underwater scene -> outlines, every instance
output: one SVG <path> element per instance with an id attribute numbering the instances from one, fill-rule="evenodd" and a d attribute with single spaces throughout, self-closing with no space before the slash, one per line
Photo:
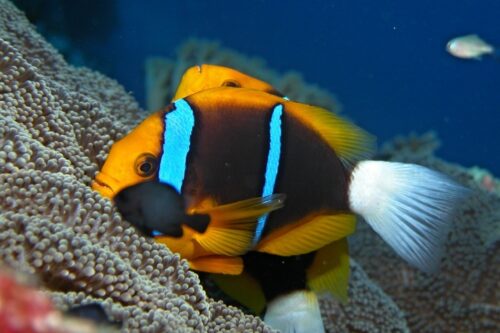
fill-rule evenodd
<path id="1" fill-rule="evenodd" d="M 500 1 L 432 1 L 260 1 L 0 0 L 0 333 L 155 332 L 500 332 L 500 156 L 495 148 L 500 142 Z"/>

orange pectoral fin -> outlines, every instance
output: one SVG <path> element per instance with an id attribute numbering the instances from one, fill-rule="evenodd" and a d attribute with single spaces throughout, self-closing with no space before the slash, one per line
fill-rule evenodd
<path id="1" fill-rule="evenodd" d="M 233 257 L 214 255 L 212 256 L 208 256 L 200 257 L 190 260 L 189 259 L 190 268 L 194 270 L 199 271 L 211 273 L 222 274 L 237 275 L 242 273 L 243 269 L 243 260 L 239 257 Z"/>
<path id="2" fill-rule="evenodd" d="M 348 299 L 348 285 L 350 269 L 349 264 L 349 252 L 347 239 L 343 238 L 328 245 L 318 250 L 311 265 L 307 270 L 307 284 L 312 290 L 318 293 L 328 292 L 341 301 L 345 303 Z"/>
<path id="3" fill-rule="evenodd" d="M 178 238 L 167 236 L 156 236 L 155 239 L 156 242 L 164 244 L 173 252 L 179 253 L 181 257 L 186 259 L 190 259 L 196 256 L 203 255 L 205 254 L 197 243 L 193 240 L 193 236 L 195 233 L 195 231 L 185 226 L 182 226 L 183 233 L 182 237 Z"/>
<path id="4" fill-rule="evenodd" d="M 286 196 L 282 194 L 274 194 L 269 196 L 253 198 L 233 203 L 209 208 L 197 209 L 192 209 L 189 213 L 204 214 L 210 215 L 210 223 L 206 231 L 203 234 L 195 233 L 193 237 L 206 251 L 216 254 L 228 256 L 235 256 L 243 254 L 248 251 L 251 245 L 257 222 L 259 217 L 282 207 Z"/>
<path id="5" fill-rule="evenodd" d="M 356 217 L 352 214 L 343 213 L 332 215 L 322 215 L 310 218 L 306 218 L 298 222 L 284 226 L 272 232 L 261 240 L 256 247 L 256 251 L 282 256 L 300 255 L 314 251 L 334 241 L 347 236 L 354 232 L 356 223 Z"/>

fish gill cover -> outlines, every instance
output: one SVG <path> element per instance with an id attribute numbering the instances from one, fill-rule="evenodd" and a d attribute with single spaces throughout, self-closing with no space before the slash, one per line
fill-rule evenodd
<path id="1" fill-rule="evenodd" d="M 0 0 L 0 144 L 0 262 L 17 270 L 37 276 L 43 289 L 51 296 L 58 308 L 65 309 L 73 305 L 101 302 L 111 319 L 124 322 L 124 331 L 210 331 L 272 331 L 261 320 L 207 297 L 196 274 L 188 270 L 187 263 L 162 246 L 141 236 L 122 219 L 111 204 L 89 188 L 90 181 L 103 162 L 110 145 L 134 126 L 144 115 L 134 100 L 117 82 L 91 70 L 69 66 L 57 51 L 35 32 L 22 13 L 6 0 Z M 433 156 L 437 141 L 434 135 L 400 137 L 384 147 L 378 156 L 389 160 L 420 163 L 444 172 L 475 191 L 475 195 L 460 209 L 449 237 L 441 272 L 433 277 L 419 272 L 404 263 L 368 228 L 360 224 L 360 231 L 352 239 L 353 257 L 349 304 L 343 305 L 330 298 L 322 298 L 321 307 L 326 329 L 331 332 L 416 331 L 470 331 L 495 332 L 500 324 L 499 287 L 500 263 L 499 242 L 500 201 L 498 182 L 492 175 L 477 169 L 466 169 Z M 238 57 L 245 63 L 244 57 L 212 45 L 209 53 L 203 53 L 205 43 L 193 41 L 191 52 L 224 58 Z M 185 65 L 186 54 L 172 61 L 174 68 Z M 267 71 L 263 65 L 256 65 L 256 71 Z"/>

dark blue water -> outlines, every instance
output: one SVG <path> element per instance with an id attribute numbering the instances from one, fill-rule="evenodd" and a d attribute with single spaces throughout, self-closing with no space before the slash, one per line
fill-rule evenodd
<path id="1" fill-rule="evenodd" d="M 116 1 L 112 15 L 105 13 L 99 16 L 101 20 L 112 19 L 113 25 L 104 39 L 99 29 L 102 23 L 89 16 L 85 30 L 95 28 L 95 36 L 80 38 L 76 44 L 95 68 L 118 80 L 143 104 L 144 100 L 144 59 L 151 55 L 173 56 L 175 48 L 188 37 L 196 37 L 219 40 L 225 46 L 247 54 L 264 58 L 271 67 L 280 71 L 299 70 L 308 82 L 316 83 L 334 93 L 343 105 L 343 112 L 359 124 L 379 137 L 380 143 L 399 134 L 436 130 L 443 143 L 438 155 L 448 160 L 468 166 L 478 165 L 500 174 L 500 62 L 490 58 L 479 61 L 466 61 L 453 58 L 445 52 L 445 45 L 450 38 L 475 32 L 488 42 L 500 46 L 500 0 L 477 0 L 361 1 L 271 1 L 168 1 L 152 0 L 145 2 L 124 0 Z M 95 7 L 96 13 L 103 8 Z"/>

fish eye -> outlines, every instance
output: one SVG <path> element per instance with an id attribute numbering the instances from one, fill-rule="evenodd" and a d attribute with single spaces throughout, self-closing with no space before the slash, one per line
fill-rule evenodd
<path id="1" fill-rule="evenodd" d="M 237 88 L 241 87 L 241 85 L 238 81 L 234 80 L 227 80 L 223 82 L 221 86 L 231 87 L 235 87 Z"/>
<path id="2" fill-rule="evenodd" d="M 143 177 L 148 177 L 152 175 L 156 172 L 158 164 L 157 158 L 154 155 L 150 154 L 144 154 L 142 155 L 141 155 L 136 159 L 135 168 L 137 174 Z"/>

